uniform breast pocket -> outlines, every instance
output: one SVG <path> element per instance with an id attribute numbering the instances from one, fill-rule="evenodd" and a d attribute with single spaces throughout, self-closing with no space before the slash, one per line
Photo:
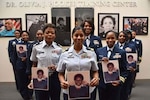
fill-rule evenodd
<path id="1" fill-rule="evenodd" d="M 58 55 L 55 53 L 53 53 L 52 56 L 52 62 L 54 65 L 58 63 L 59 55 Z"/>
<path id="2" fill-rule="evenodd" d="M 44 53 L 39 53 L 37 56 L 37 57 L 39 60 L 43 60 L 46 59 L 46 54 Z"/>

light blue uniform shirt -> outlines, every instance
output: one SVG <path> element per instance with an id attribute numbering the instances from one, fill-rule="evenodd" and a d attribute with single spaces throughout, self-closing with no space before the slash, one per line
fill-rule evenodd
<path id="1" fill-rule="evenodd" d="M 53 65 L 57 66 L 59 59 L 60 55 L 62 52 L 62 48 L 60 48 L 54 41 L 50 46 L 46 44 L 45 40 L 43 40 L 43 41 L 33 47 L 30 59 L 32 61 L 37 62 L 37 67 L 47 67 L 53 64 Z"/>
<path id="2" fill-rule="evenodd" d="M 13 29 L 9 31 L 8 32 L 5 28 L 1 33 L 0 31 L 0 36 L 15 36 L 14 33 L 15 29 Z"/>
<path id="3" fill-rule="evenodd" d="M 57 69 L 58 72 L 73 71 L 96 71 L 98 70 L 97 61 L 96 55 L 94 51 L 89 50 L 88 51 L 84 45 L 82 49 L 79 53 L 77 53 L 75 52 L 74 47 L 75 46 L 71 46 L 68 51 L 65 51 L 65 52 L 61 54 Z M 93 87 L 90 89 L 91 93 L 94 89 L 94 87 Z M 64 89 L 64 93 L 67 93 L 68 94 L 66 89 L 65 91 Z"/>

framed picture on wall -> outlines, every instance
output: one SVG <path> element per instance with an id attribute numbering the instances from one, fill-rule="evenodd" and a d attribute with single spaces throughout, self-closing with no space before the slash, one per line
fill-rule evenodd
<path id="1" fill-rule="evenodd" d="M 75 26 L 80 26 L 82 22 L 86 19 L 91 19 L 94 23 L 94 8 L 75 8 Z"/>
<path id="2" fill-rule="evenodd" d="M 137 35 L 148 35 L 148 17 L 123 17 L 123 30 L 131 30 L 135 31 Z"/>
<path id="3" fill-rule="evenodd" d="M 70 8 L 53 8 L 51 9 L 52 15 L 52 23 L 56 25 L 56 29 L 57 29 L 56 33 L 56 37 L 55 42 L 56 42 L 61 45 L 63 46 L 67 46 L 71 45 L 71 25 L 70 12 Z"/>
<path id="4" fill-rule="evenodd" d="M 119 28 L 119 13 L 98 13 L 98 35 L 103 39 L 105 39 L 106 32 L 111 31 L 109 30 L 115 31 L 117 36 L 118 36 Z"/>
<path id="5" fill-rule="evenodd" d="M 10 37 L 14 36 L 14 31 L 17 30 L 22 30 L 22 23 L 21 18 L 0 18 L 0 37 Z"/>
<path id="6" fill-rule="evenodd" d="M 37 30 L 38 30 L 42 29 L 45 23 L 47 23 L 47 14 L 28 14 L 24 15 L 26 16 L 26 31 L 30 32 L 29 33 L 29 40 L 31 41 L 35 41 L 36 39 L 36 34 Z"/>

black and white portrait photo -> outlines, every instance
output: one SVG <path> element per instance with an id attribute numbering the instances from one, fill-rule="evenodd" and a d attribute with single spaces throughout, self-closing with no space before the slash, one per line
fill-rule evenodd
<path id="1" fill-rule="evenodd" d="M 61 45 L 64 46 L 69 46 L 71 43 L 71 28 L 70 24 L 71 26 L 70 13 L 70 9 L 68 8 L 53 8 L 51 9 L 52 11 L 52 23 L 56 25 L 56 37 L 55 42 L 56 42 Z"/>
<path id="2" fill-rule="evenodd" d="M 42 29 L 45 23 L 47 23 L 47 14 L 26 14 L 26 29 L 29 33 L 29 40 L 31 41 L 35 41 L 36 39 L 36 34 L 37 30 L 38 30 Z"/>
<path id="3" fill-rule="evenodd" d="M 98 35 L 103 39 L 105 39 L 105 36 L 107 32 L 111 30 L 116 32 L 116 35 L 119 35 L 117 34 L 119 31 L 119 14 L 117 13 L 99 13 L 98 16 Z"/>

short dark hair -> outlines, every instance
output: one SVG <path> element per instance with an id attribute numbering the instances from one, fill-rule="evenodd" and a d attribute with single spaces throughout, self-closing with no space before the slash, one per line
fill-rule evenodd
<path id="1" fill-rule="evenodd" d="M 84 28 L 85 22 L 89 23 L 92 28 L 92 30 L 90 34 L 94 34 L 95 27 L 93 21 L 90 19 L 85 19 L 83 23 L 81 25 L 82 28 Z"/>
<path id="2" fill-rule="evenodd" d="M 110 30 L 106 32 L 105 36 L 106 38 L 107 34 L 111 32 L 114 33 L 114 34 L 117 40 L 117 34 L 119 33 L 112 30 Z"/>
<path id="3" fill-rule="evenodd" d="M 84 33 L 83 27 L 77 26 L 73 28 L 75 29 L 72 30 L 72 36 L 77 30 L 81 30 L 79 29 L 83 30 Z"/>
<path id="4" fill-rule="evenodd" d="M 133 58 L 133 55 L 128 55 L 128 58 L 131 58 L 129 57 Z"/>
<path id="5" fill-rule="evenodd" d="M 125 41 L 129 40 L 128 39 L 128 36 L 126 32 L 124 31 L 120 31 L 119 34 L 121 34 L 122 32 L 125 36 Z M 119 37 L 119 36 L 118 34 L 118 39 Z"/>
<path id="6" fill-rule="evenodd" d="M 81 78 L 81 80 L 84 80 L 84 78 L 82 74 L 77 74 L 74 76 L 74 80 L 78 79 L 76 78 Z"/>
<path id="7" fill-rule="evenodd" d="M 114 17 L 110 16 L 106 16 L 102 18 L 101 23 L 101 27 L 104 23 L 104 21 L 106 18 L 110 18 L 112 21 L 114 26 L 115 24 L 116 26 L 116 22 Z M 114 27 L 113 26 L 113 28 L 114 28 Z"/>
<path id="8" fill-rule="evenodd" d="M 23 49 L 23 46 L 20 46 L 18 47 Z"/>
<path id="9" fill-rule="evenodd" d="M 25 30 L 21 31 L 21 35 L 20 33 L 21 36 L 24 32 L 28 34 L 29 36 L 29 32 Z"/>
<path id="10" fill-rule="evenodd" d="M 16 31 L 15 29 L 15 33 L 17 31 L 21 34 L 22 31 L 18 29 Z"/>
<path id="11" fill-rule="evenodd" d="M 107 69 L 110 65 L 113 67 L 114 67 L 114 64 L 111 62 L 110 61 L 107 65 Z"/>
<path id="12" fill-rule="evenodd" d="M 130 42 L 132 40 L 132 32 L 129 30 L 125 30 L 124 32 L 128 35 L 128 34 L 131 35 L 130 39 L 128 36 L 128 39 Z"/>
<path id="13" fill-rule="evenodd" d="M 44 71 L 42 69 L 38 69 L 40 70 L 37 70 L 37 74 L 41 73 L 44 74 Z"/>
<path id="14" fill-rule="evenodd" d="M 42 30 L 43 32 L 44 33 L 47 28 L 54 28 L 56 31 L 56 26 L 53 24 L 49 23 L 45 25 L 44 26 Z"/>
<path id="15" fill-rule="evenodd" d="M 59 17 L 57 21 L 58 24 L 60 21 L 64 21 L 64 18 L 60 17 Z"/>

